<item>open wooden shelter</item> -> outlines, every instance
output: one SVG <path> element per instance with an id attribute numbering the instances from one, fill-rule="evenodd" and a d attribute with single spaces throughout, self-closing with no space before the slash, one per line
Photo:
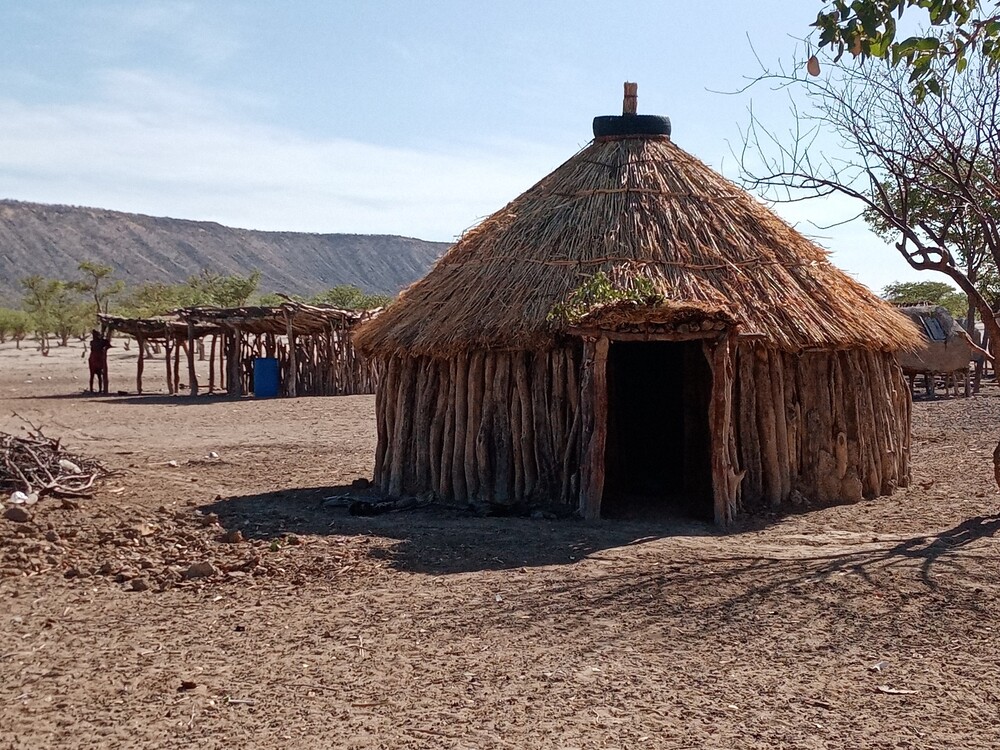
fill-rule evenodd
<path id="1" fill-rule="evenodd" d="M 668 119 L 635 114 L 635 86 L 627 83 L 624 115 L 595 118 L 595 140 L 545 178 L 471 230 L 388 310 L 359 329 L 354 343 L 385 366 L 376 401 L 378 433 L 375 480 L 390 496 L 431 490 L 446 500 L 501 505 L 562 504 L 589 518 L 668 513 L 727 522 L 744 509 L 793 501 L 819 505 L 884 495 L 909 482 L 910 397 L 893 352 L 919 347 L 920 338 L 911 321 L 830 263 L 825 253 L 748 194 L 672 143 Z"/>
<path id="2" fill-rule="evenodd" d="M 224 350 L 227 363 L 227 393 L 237 396 L 253 391 L 253 361 L 262 357 L 277 358 L 282 396 L 326 395 L 374 394 L 378 376 L 376 364 L 358 354 L 349 336 L 356 325 L 377 315 L 380 310 L 358 311 L 289 301 L 277 306 L 252 306 L 236 308 L 195 307 L 180 311 L 180 316 L 192 326 L 205 325 L 218 326 L 225 334 Z"/>
<path id="3" fill-rule="evenodd" d="M 218 326 L 208 324 L 194 325 L 175 314 L 149 317 L 132 317 L 104 314 L 99 316 L 105 334 L 114 331 L 130 336 L 136 340 L 138 349 L 136 377 L 136 392 L 141 395 L 143 391 L 143 381 L 148 347 L 163 347 L 167 389 L 169 394 L 179 393 L 181 387 L 180 378 L 180 354 L 184 351 L 188 367 L 189 387 L 192 394 L 197 395 L 197 380 L 194 376 L 195 343 L 207 336 L 212 336 L 210 361 L 209 391 L 214 390 L 216 382 L 215 357 L 215 340 L 222 332 Z M 220 363 L 218 384 L 220 388 L 224 388 L 222 361 Z"/>
<path id="4" fill-rule="evenodd" d="M 238 397 L 254 391 L 254 361 L 259 358 L 277 359 L 281 396 L 374 394 L 378 376 L 378 366 L 367 358 L 360 356 L 351 341 L 350 334 L 356 325 L 377 315 L 380 310 L 356 311 L 289 301 L 277 306 L 252 306 L 233 308 L 203 307 L 185 308 L 167 316 L 135 319 L 109 315 L 101 315 L 104 328 L 133 336 L 139 343 L 137 390 L 142 394 L 142 377 L 147 343 L 163 344 L 166 351 L 168 393 L 178 393 L 180 388 L 180 352 L 186 352 L 189 394 L 196 395 L 200 392 L 195 365 L 196 342 L 206 336 L 212 335 L 209 356 L 209 391 L 213 390 L 216 382 L 216 356 L 218 360 L 218 384 L 231 396 Z"/>

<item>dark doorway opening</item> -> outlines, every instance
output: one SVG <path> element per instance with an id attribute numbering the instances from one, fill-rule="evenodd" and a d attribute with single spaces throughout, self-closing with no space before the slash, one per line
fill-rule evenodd
<path id="1" fill-rule="evenodd" d="M 712 521 L 714 514 L 711 468 L 711 442 L 709 416 L 712 382 L 711 370 L 700 341 L 684 342 L 611 342 L 608 359 L 608 422 L 605 485 L 601 508 L 603 518 L 667 517 L 676 516 Z"/>

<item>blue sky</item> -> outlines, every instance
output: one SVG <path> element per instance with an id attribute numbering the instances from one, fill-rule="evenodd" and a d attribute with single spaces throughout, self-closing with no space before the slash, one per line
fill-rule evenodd
<path id="1" fill-rule="evenodd" d="M 35 0 L 0 4 L 0 198 L 91 206 L 222 223 L 246 228 L 324 232 L 392 233 L 448 242 L 527 188 L 590 141 L 592 116 L 620 112 L 622 81 L 639 82 L 639 111 L 671 116 L 675 142 L 727 176 L 737 177 L 736 158 L 751 99 L 758 113 L 785 107 L 761 90 L 732 96 L 758 69 L 753 50 L 768 63 L 792 57 L 820 3 L 789 0 L 695 3 L 666 0 L 620 4 L 591 1 L 293 1 L 125 2 Z M 779 205 L 778 212 L 832 251 L 836 263 L 876 289 L 895 279 L 934 279 L 917 273 L 859 223 L 830 230 L 817 229 L 857 213 L 846 200 Z"/>

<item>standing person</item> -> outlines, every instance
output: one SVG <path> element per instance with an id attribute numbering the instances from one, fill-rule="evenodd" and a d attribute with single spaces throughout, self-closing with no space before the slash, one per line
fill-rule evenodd
<path id="1" fill-rule="evenodd" d="M 107 352 L 112 346 L 110 337 L 105 338 L 96 330 L 92 330 L 92 337 L 90 343 L 90 353 L 88 362 L 90 373 L 90 392 L 94 394 L 94 378 L 97 377 L 99 393 L 108 394 L 108 373 Z"/>

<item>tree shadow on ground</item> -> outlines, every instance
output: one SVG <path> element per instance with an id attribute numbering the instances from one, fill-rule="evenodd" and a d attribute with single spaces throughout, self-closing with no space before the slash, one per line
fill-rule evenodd
<path id="1" fill-rule="evenodd" d="M 372 551 L 375 556 L 388 557 L 396 570 L 437 575 L 487 570 L 572 564 L 600 550 L 639 544 L 668 536 L 711 536 L 723 533 L 709 524 L 678 519 L 653 522 L 625 521 L 586 522 L 575 518 L 547 518 L 483 516 L 467 509 L 435 505 L 375 516 L 353 516 L 345 506 L 334 507 L 327 498 L 380 499 L 374 490 L 359 491 L 348 485 L 287 490 L 221 499 L 200 508 L 204 513 L 215 513 L 224 529 L 240 529 L 245 538 L 270 540 L 292 535 L 339 535 L 383 537 L 390 543 Z"/>
<path id="2" fill-rule="evenodd" d="M 688 614 L 729 623 L 772 613 L 777 608 L 817 612 L 827 619 L 852 618 L 851 597 L 869 598 L 866 609 L 879 609 L 871 600 L 885 598 L 884 608 L 894 613 L 903 601 L 927 596 L 939 610 L 964 610 L 983 616 L 984 608 L 991 607 L 995 597 L 983 591 L 997 586 L 997 557 L 993 549 L 970 549 L 976 542 L 993 539 L 1000 530 L 1000 517 L 972 517 L 939 532 L 888 541 L 855 540 L 849 543 L 833 540 L 823 544 L 831 552 L 803 553 L 802 540 L 788 539 L 780 554 L 761 552 L 743 549 L 731 555 L 718 555 L 704 549 L 675 556 L 651 570 L 649 566 L 623 567 L 579 581 L 571 580 L 545 591 L 545 599 L 524 604 L 556 618 L 569 615 L 608 616 L 630 606 L 645 603 L 643 610 L 651 618 Z M 830 595 L 832 585 L 839 593 Z"/>

